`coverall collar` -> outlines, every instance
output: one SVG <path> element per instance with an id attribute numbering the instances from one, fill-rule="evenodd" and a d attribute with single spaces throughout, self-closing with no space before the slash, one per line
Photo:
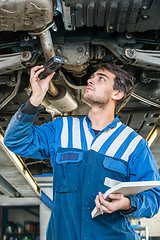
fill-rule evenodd
<path id="1" fill-rule="evenodd" d="M 116 115 L 113 121 L 111 122 L 113 123 L 111 123 L 105 127 L 102 131 L 107 131 L 111 128 L 115 128 L 116 127 L 118 122 L 120 121 L 117 115 Z M 86 117 L 87 125 L 88 123 L 88 127 L 90 130 L 92 126 L 91 121 L 88 115 Z"/>

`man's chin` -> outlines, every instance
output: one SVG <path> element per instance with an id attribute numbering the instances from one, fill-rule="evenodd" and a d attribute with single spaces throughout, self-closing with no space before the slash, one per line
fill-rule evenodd
<path id="1" fill-rule="evenodd" d="M 90 95 L 85 93 L 83 96 L 83 100 L 90 105 L 94 106 L 94 105 L 98 106 L 102 106 L 106 103 L 101 99 L 97 99 L 93 98 L 94 97 Z"/>
<path id="2" fill-rule="evenodd" d="M 89 105 L 93 105 L 97 104 L 93 99 L 88 96 L 84 97 L 83 96 L 83 100 Z"/>
<path id="3" fill-rule="evenodd" d="M 86 94 L 84 94 L 82 99 L 86 102 L 90 104 L 92 101 L 91 102 L 90 96 L 87 95 L 89 94 L 84 93 Z"/>

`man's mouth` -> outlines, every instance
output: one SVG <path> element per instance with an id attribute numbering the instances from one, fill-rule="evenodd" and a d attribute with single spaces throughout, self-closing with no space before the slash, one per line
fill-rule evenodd
<path id="1" fill-rule="evenodd" d="M 91 86 L 87 86 L 86 89 L 86 91 L 94 91 L 94 90 Z"/>

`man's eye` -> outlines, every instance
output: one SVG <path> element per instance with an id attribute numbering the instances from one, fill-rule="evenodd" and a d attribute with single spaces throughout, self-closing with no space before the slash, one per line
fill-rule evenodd
<path id="1" fill-rule="evenodd" d="M 100 77 L 101 82 L 102 81 L 104 81 L 106 80 L 102 77 Z"/>

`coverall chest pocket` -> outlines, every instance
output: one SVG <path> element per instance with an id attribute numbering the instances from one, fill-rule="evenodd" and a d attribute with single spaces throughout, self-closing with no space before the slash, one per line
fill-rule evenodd
<path id="1" fill-rule="evenodd" d="M 108 156 L 106 156 L 103 162 L 103 164 L 106 174 L 105 185 L 107 185 L 110 187 L 119 183 L 120 182 L 128 181 L 127 180 L 127 163 L 124 161 L 120 159 L 115 158 Z M 110 182 L 108 179 L 111 179 Z M 108 180 L 108 184 L 107 184 L 107 180 Z"/>
<path id="2" fill-rule="evenodd" d="M 67 192 L 73 192 L 77 191 L 80 171 L 83 154 L 82 152 L 69 151 L 65 151 L 67 152 L 57 153 L 56 158 L 56 170 L 55 168 L 56 183 L 55 188 L 56 192 L 62 192 L 60 193 Z"/>

